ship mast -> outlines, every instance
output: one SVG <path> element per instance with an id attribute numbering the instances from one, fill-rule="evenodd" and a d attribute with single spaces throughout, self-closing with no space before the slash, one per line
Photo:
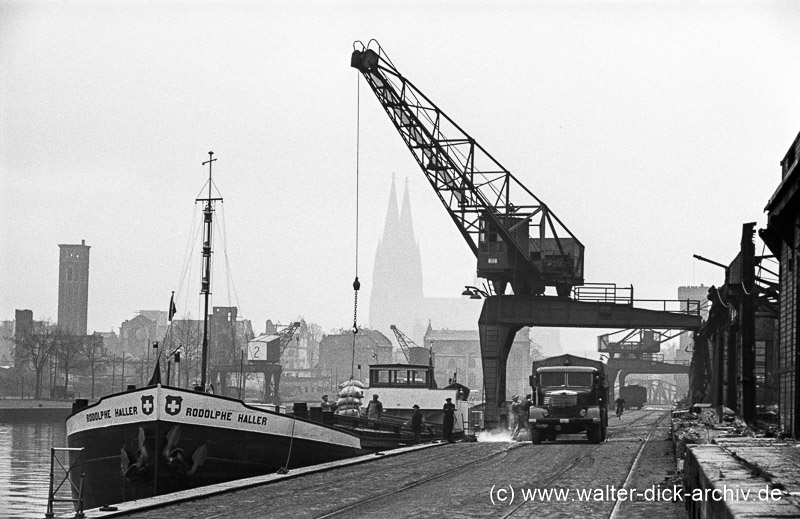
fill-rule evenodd
<path id="1" fill-rule="evenodd" d="M 203 275 L 201 283 L 201 293 L 204 297 L 204 320 L 201 371 L 201 376 L 200 385 L 204 393 L 206 390 L 206 381 L 208 354 L 208 326 L 209 304 L 211 278 L 212 226 L 214 207 L 214 202 L 218 201 L 222 201 L 222 198 L 212 198 L 212 163 L 218 159 L 213 159 L 213 151 L 209 151 L 209 160 L 202 163 L 202 165 L 208 164 L 209 171 L 208 190 L 208 198 L 197 198 L 195 202 L 205 202 L 204 215 L 204 235 L 202 248 L 203 264 Z"/>

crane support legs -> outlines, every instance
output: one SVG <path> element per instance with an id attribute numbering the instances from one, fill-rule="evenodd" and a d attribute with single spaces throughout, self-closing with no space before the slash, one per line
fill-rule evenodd
<path id="1" fill-rule="evenodd" d="M 518 325 L 507 325 L 496 323 L 488 324 L 479 321 L 479 329 L 483 374 L 485 399 L 484 416 L 484 428 L 491 429 L 507 426 L 506 391 L 506 365 L 509 353 L 516 334 L 522 327 Z"/>
<path id="2" fill-rule="evenodd" d="M 552 296 L 503 295 L 489 297 L 485 299 L 479 322 L 479 329 L 483 371 L 485 400 L 484 425 L 486 429 L 498 428 L 504 424 L 506 417 L 506 364 L 516 333 L 525 326 L 591 328 L 608 328 L 699 329 L 701 322 L 699 315 L 685 312 L 672 312 L 635 308 L 631 305 L 609 303 L 576 301 L 568 298 Z"/>

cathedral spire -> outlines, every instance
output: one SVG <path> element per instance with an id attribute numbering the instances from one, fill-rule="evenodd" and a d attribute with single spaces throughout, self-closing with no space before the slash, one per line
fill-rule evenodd
<path id="1" fill-rule="evenodd" d="M 406 178 L 402 203 L 402 208 L 400 212 L 400 219 L 401 231 L 415 241 L 414 238 L 413 224 L 412 220 L 409 195 L 409 185 L 408 178 Z"/>
<path id="2" fill-rule="evenodd" d="M 382 242 L 384 243 L 392 237 L 397 235 L 401 230 L 395 182 L 395 178 L 393 174 L 387 211 L 382 238 Z"/>
<path id="3" fill-rule="evenodd" d="M 369 305 L 369 326 L 389 337 L 393 336 L 390 326 L 394 324 L 413 340 L 421 340 L 424 329 L 423 312 L 422 274 L 420 252 L 414 233 L 411 214 L 408 181 L 405 186 L 402 204 L 402 211 L 398 211 L 396 182 L 393 175 L 390 191 L 385 223 L 382 237 L 377 247 L 373 272 L 373 279 Z"/>

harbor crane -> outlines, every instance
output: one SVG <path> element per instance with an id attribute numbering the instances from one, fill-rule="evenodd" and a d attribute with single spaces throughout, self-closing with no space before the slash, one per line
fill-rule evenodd
<path id="1" fill-rule="evenodd" d="M 291 342 L 295 335 L 295 333 L 300 326 L 301 322 L 292 322 L 284 327 L 278 334 L 279 338 L 280 350 L 279 358 L 281 358 L 284 352 L 287 348 Z"/>
<path id="2" fill-rule="evenodd" d="M 409 350 L 409 343 L 416 347 L 417 345 L 393 324 L 390 327 L 394 333 L 397 340 L 405 357 L 407 362 L 410 364 L 411 362 Z"/>
<path id="3" fill-rule="evenodd" d="M 568 297 L 573 287 L 583 284 L 584 246 L 544 203 L 413 84 L 398 71 L 377 42 L 372 39 L 367 46 L 357 40 L 351 58 L 351 65 L 361 73 L 379 101 L 477 259 L 477 275 L 489 281 L 494 294 L 503 295 L 509 285 L 515 295 L 542 295 L 547 287 L 555 287 L 558 296 Z"/>
<path id="4" fill-rule="evenodd" d="M 366 45 L 356 40 L 350 63 L 366 81 L 477 260 L 477 276 L 488 281 L 488 289 L 478 323 L 485 394 L 484 423 L 487 428 L 502 425 L 506 414 L 506 363 L 516 333 L 525 326 L 580 327 L 625 327 L 697 330 L 701 325 L 697 312 L 673 312 L 634 308 L 632 303 L 618 304 L 615 284 L 609 298 L 588 300 L 580 292 L 591 287 L 584 282 L 584 246 L 545 203 L 541 200 L 399 71 L 376 41 L 371 39 Z M 555 288 L 556 295 L 544 293 L 549 288 Z"/>

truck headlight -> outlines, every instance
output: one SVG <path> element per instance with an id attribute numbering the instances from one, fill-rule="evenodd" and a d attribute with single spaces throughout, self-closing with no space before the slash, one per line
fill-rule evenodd
<path id="1" fill-rule="evenodd" d="M 579 413 L 579 416 L 582 418 L 586 417 L 587 411 L 585 408 L 582 408 Z"/>
<path id="2" fill-rule="evenodd" d="M 542 412 L 542 416 L 545 417 L 549 416 L 549 413 L 547 409 L 543 409 Z"/>

